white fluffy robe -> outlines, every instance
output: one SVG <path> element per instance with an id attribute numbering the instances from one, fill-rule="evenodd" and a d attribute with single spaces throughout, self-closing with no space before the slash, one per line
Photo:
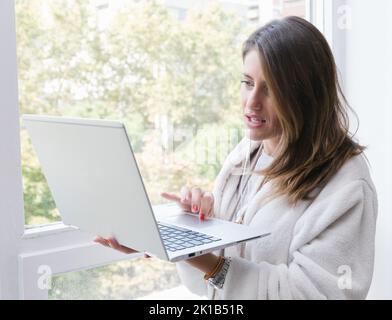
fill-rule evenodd
<path id="1" fill-rule="evenodd" d="M 312 201 L 301 201 L 294 207 L 289 206 L 285 197 L 280 197 L 270 201 L 262 201 L 270 185 L 266 183 L 258 192 L 250 197 L 250 201 L 247 205 L 244 223 L 272 233 L 270 236 L 244 244 L 243 257 L 240 253 L 240 245 L 225 249 L 224 255 L 233 257 L 223 289 L 215 290 L 204 281 L 202 273 L 184 262 L 176 263 L 181 280 L 192 292 L 207 296 L 211 299 L 364 299 L 370 286 L 373 273 L 375 230 L 378 205 L 376 191 L 363 155 L 359 155 L 349 160 L 323 188 L 319 188 L 312 193 L 318 196 Z M 236 173 L 241 166 L 248 151 L 250 141 L 244 138 L 230 154 L 226 160 L 215 182 L 214 192 L 215 202 L 215 215 L 223 219 L 229 219 L 234 207 L 233 197 L 239 177 Z M 251 142 L 251 151 L 261 143 Z"/>

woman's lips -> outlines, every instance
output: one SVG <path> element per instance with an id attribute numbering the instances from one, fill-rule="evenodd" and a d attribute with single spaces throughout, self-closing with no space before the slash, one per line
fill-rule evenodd
<path id="1" fill-rule="evenodd" d="M 259 128 L 263 126 L 266 122 L 266 120 L 256 116 L 250 115 L 245 115 L 244 118 L 246 123 L 248 127 L 253 129 L 254 128 Z"/>

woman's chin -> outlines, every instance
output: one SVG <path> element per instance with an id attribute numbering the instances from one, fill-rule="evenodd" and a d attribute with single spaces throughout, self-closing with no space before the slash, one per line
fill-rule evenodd
<path id="1" fill-rule="evenodd" d="M 251 140 L 255 141 L 259 141 L 264 140 L 264 136 L 263 132 L 259 131 L 260 130 L 248 129 L 248 127 L 245 131 L 246 133 L 246 137 L 250 139 Z"/>

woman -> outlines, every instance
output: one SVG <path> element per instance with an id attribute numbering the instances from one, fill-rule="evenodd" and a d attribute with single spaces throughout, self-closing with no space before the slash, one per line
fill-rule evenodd
<path id="1" fill-rule="evenodd" d="M 354 142 L 348 131 L 347 104 L 338 83 L 336 68 L 332 53 L 324 37 L 312 24 L 298 17 L 288 17 L 281 20 L 275 20 L 255 31 L 245 42 L 243 48 L 243 75 L 241 90 L 242 108 L 247 135 L 235 148 L 226 160 L 216 180 L 212 194 L 196 188 L 182 188 L 181 196 L 163 193 L 164 198 L 176 201 L 183 209 L 200 214 L 200 218 L 212 216 L 258 227 L 272 233 L 268 237 L 177 263 L 178 270 L 184 284 L 193 291 L 213 299 L 362 299 L 366 297 L 372 279 L 377 208 L 377 197 L 363 153 L 364 147 Z M 96 241 L 124 252 L 135 252 L 111 239 L 98 238 Z"/>

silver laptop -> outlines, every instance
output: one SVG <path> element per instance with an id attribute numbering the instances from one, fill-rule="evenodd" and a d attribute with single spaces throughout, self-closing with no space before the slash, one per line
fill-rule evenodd
<path id="1" fill-rule="evenodd" d="M 103 237 L 114 236 L 121 244 L 164 260 L 177 261 L 200 255 L 245 241 L 254 240 L 269 234 L 264 231 L 218 219 L 208 219 L 201 222 L 196 214 L 186 213 L 174 206 L 164 214 L 154 213 L 142 180 L 125 127 L 121 122 L 104 120 L 79 119 L 49 116 L 24 115 L 23 120 L 31 139 L 51 191 L 64 223 L 75 226 L 94 235 L 99 235 Z"/>

